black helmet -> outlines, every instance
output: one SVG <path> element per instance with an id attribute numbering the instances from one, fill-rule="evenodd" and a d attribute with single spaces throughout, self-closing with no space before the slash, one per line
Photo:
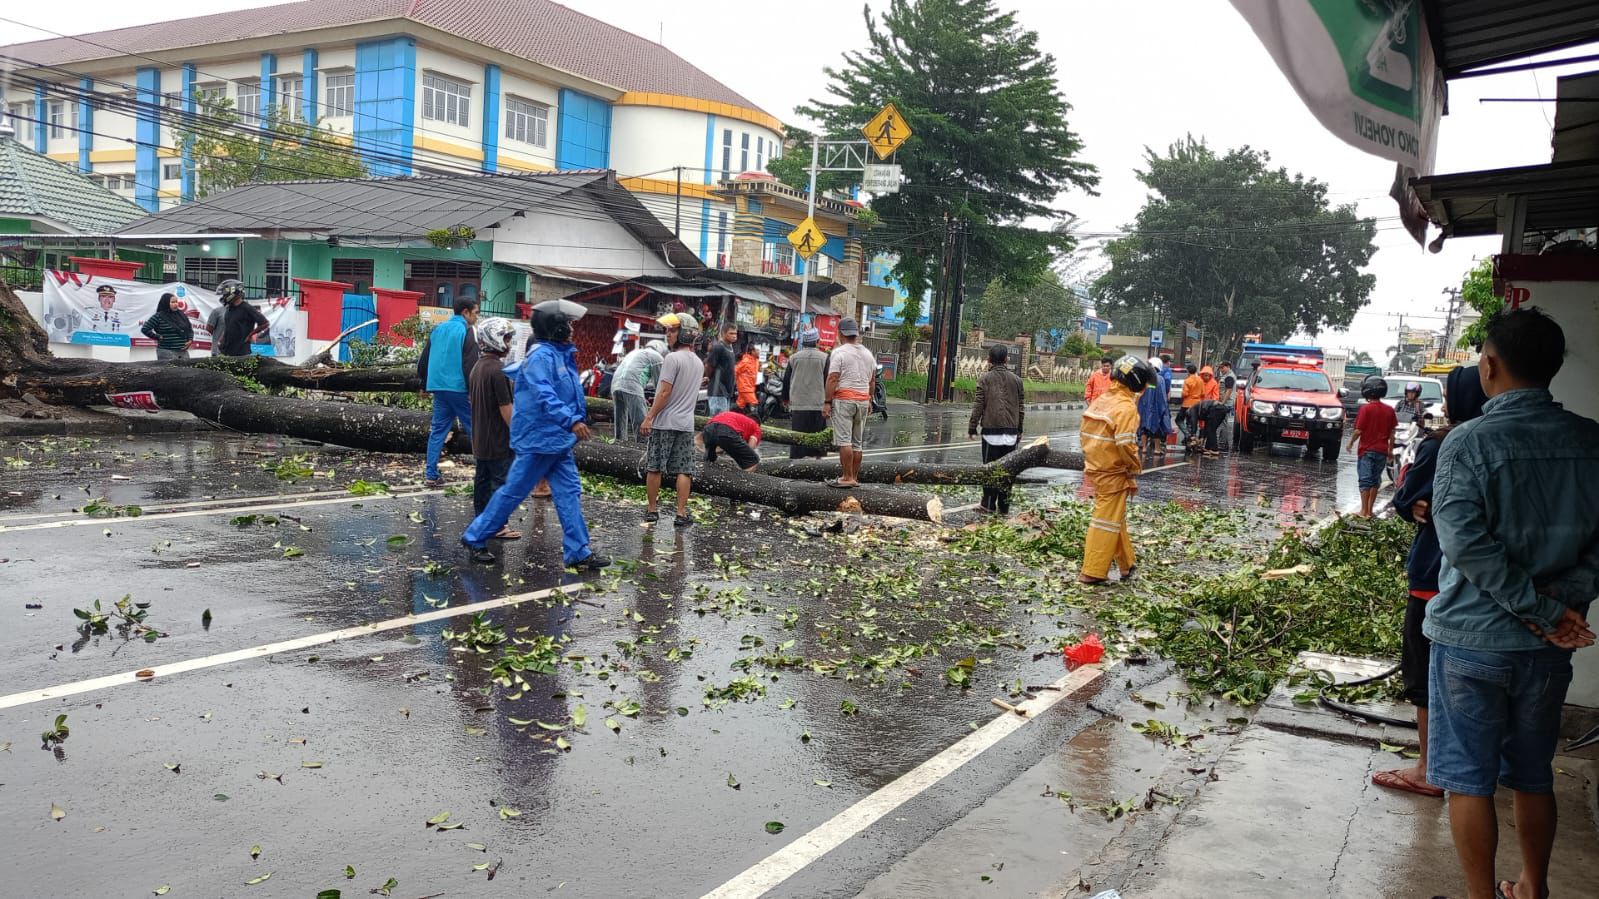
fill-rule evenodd
<path id="1" fill-rule="evenodd" d="M 244 288 L 242 282 L 236 279 L 228 279 L 219 283 L 216 289 L 220 300 L 224 303 L 230 303 L 236 297 L 243 300 Z"/>
<path id="2" fill-rule="evenodd" d="M 1379 400 L 1387 397 L 1388 387 L 1387 382 L 1383 377 L 1376 375 L 1370 375 L 1362 381 L 1360 391 L 1363 398 L 1369 400 Z"/>
<path id="3" fill-rule="evenodd" d="M 1122 357 L 1112 365 L 1111 378 L 1127 387 L 1135 394 L 1140 393 L 1158 377 L 1152 366 L 1144 360 L 1130 354 Z"/>
<path id="4" fill-rule="evenodd" d="M 531 320 L 533 333 L 536 339 L 542 342 L 564 343 L 570 341 L 572 334 L 571 322 L 581 318 L 586 312 L 585 307 L 570 301 L 557 299 L 543 302 L 533 306 Z"/>

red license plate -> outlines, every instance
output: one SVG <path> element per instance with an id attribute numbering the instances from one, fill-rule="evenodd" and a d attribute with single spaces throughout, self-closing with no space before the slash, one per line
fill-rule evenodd
<path id="1" fill-rule="evenodd" d="M 1304 430 L 1284 430 L 1281 435 L 1287 439 L 1308 439 L 1309 435 L 1308 431 Z"/>

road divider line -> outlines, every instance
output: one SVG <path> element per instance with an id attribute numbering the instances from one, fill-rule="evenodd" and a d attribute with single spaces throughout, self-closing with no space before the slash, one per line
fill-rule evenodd
<path id="1" fill-rule="evenodd" d="M 768 892 L 909 801 L 930 788 L 1055 705 L 1096 682 L 1104 673 L 1098 666 L 1086 666 L 1067 675 L 1043 693 L 1016 706 L 1022 714 L 1006 712 L 878 790 L 705 895 L 702 899 L 754 899 Z"/>
<path id="2" fill-rule="evenodd" d="M 1143 470 L 1140 474 L 1148 474 L 1178 468 L 1185 467 L 1190 463 L 1184 462 L 1178 462 Z"/>
<path id="3" fill-rule="evenodd" d="M 443 492 L 438 490 L 423 490 L 413 492 L 383 493 L 360 496 L 346 493 L 342 496 L 324 499 L 278 503 L 267 502 L 250 505 L 145 514 L 137 516 L 88 518 L 34 523 L 14 526 L 0 526 L 0 533 L 12 533 L 26 531 L 106 524 L 113 521 L 121 525 L 134 524 L 147 521 L 157 521 L 241 512 L 266 512 L 282 509 L 349 503 L 363 503 L 391 499 L 426 496 Z"/>
<path id="4" fill-rule="evenodd" d="M 0 696 L 0 710 L 6 709 L 152 679 L 158 681 L 175 675 L 317 646 L 342 640 L 358 638 L 406 627 L 519 604 L 563 593 L 569 595 L 587 588 L 586 581 L 459 606 L 456 606 L 369 624 L 355 626 L 208 656 L 141 669 L 154 672 L 153 678 L 139 678 L 134 670 L 42 689 Z"/>
<path id="5" fill-rule="evenodd" d="M 153 503 L 148 506 L 136 502 L 131 504 L 141 506 L 147 515 L 158 515 L 181 510 L 233 505 L 245 506 L 266 503 L 281 502 L 350 495 L 344 487 L 336 490 L 309 491 L 301 493 L 263 495 L 221 498 L 175 503 Z M 14 521 L 23 521 L 50 518 L 62 518 L 83 513 L 74 510 L 67 511 L 22 513 L 0 516 L 0 525 Z M 398 489 L 389 491 L 394 495 L 415 495 L 440 491 L 419 488 L 414 490 Z"/>

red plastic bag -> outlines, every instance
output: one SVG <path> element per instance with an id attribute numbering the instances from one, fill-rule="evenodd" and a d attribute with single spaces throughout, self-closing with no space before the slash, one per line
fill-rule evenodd
<path id="1" fill-rule="evenodd" d="M 1079 666 L 1093 664 L 1102 660 L 1104 653 L 1104 646 L 1097 634 L 1091 633 L 1084 639 L 1063 649 L 1063 656 L 1067 669 L 1074 669 Z"/>

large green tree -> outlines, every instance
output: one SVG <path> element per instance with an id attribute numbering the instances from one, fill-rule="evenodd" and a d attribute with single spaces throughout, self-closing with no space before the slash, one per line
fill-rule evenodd
<path id="1" fill-rule="evenodd" d="M 907 182 L 899 193 L 873 199 L 871 206 L 881 223 L 868 238 L 869 245 L 899 255 L 895 275 L 910 295 L 904 320 L 915 322 L 924 292 L 934 284 L 941 258 L 942 234 L 950 218 L 969 222 L 967 284 L 981 284 L 998 277 L 1013 285 L 1028 285 L 1044 277 L 1057 254 L 1073 246 L 1069 232 L 1047 227 L 1065 215 L 1050 205 L 1064 189 L 1091 189 L 1098 181 L 1093 166 L 1076 158 L 1083 145 L 1066 121 L 1070 107 L 1058 88 L 1054 57 L 1039 50 L 1037 34 L 1019 26 L 1013 13 L 1001 13 L 991 0 L 891 0 L 880 19 L 865 8 L 869 48 L 845 53 L 842 66 L 826 68 L 829 96 L 799 107 L 797 112 L 822 124 L 823 133 L 838 139 L 861 140 L 861 129 L 885 103 L 894 102 L 914 134 L 896 155 Z M 799 142 L 773 172 L 795 185 L 809 160 L 808 146 Z"/>
<path id="2" fill-rule="evenodd" d="M 991 280 L 982 294 L 967 307 L 966 321 L 982 328 L 992 338 L 1008 340 L 1020 335 L 1031 336 L 1041 330 L 1075 330 L 1074 323 L 1083 316 L 1082 306 L 1076 295 L 1061 279 L 1057 272 L 1050 271 L 1032 285 L 1024 287 L 1013 286 L 997 278 Z"/>
<path id="3" fill-rule="evenodd" d="M 1487 321 L 1504 309 L 1504 298 L 1495 295 L 1493 287 L 1492 259 L 1484 259 L 1474 265 L 1462 280 L 1460 300 L 1481 317 L 1463 329 L 1458 345 L 1462 348 L 1481 348 L 1485 335 Z"/>
<path id="4" fill-rule="evenodd" d="M 1218 340 L 1223 359 L 1235 355 L 1246 333 L 1257 332 L 1274 342 L 1301 330 L 1313 335 L 1325 328 L 1346 327 L 1369 300 L 1376 277 L 1363 271 L 1374 252 L 1375 222 L 1357 215 L 1353 206 L 1330 204 L 1325 183 L 1269 165 L 1269 154 L 1245 147 L 1219 155 L 1192 137 L 1171 146 L 1163 156 L 1146 149 L 1145 169 L 1137 173 L 1150 192 L 1128 234 L 1105 244 L 1110 267 L 1094 284 L 1096 308 L 1102 315 L 1157 309 L 1165 322 L 1192 321 Z"/>
<path id="5" fill-rule="evenodd" d="M 321 126 L 319 122 L 307 122 L 287 113 L 279 104 L 270 106 L 267 118 L 258 127 L 243 123 L 231 100 L 225 98 L 205 104 L 189 126 L 174 128 L 179 145 L 189 144 L 195 164 L 197 198 L 249 183 L 284 180 L 362 178 L 366 173 L 364 164 L 346 137 Z"/>

